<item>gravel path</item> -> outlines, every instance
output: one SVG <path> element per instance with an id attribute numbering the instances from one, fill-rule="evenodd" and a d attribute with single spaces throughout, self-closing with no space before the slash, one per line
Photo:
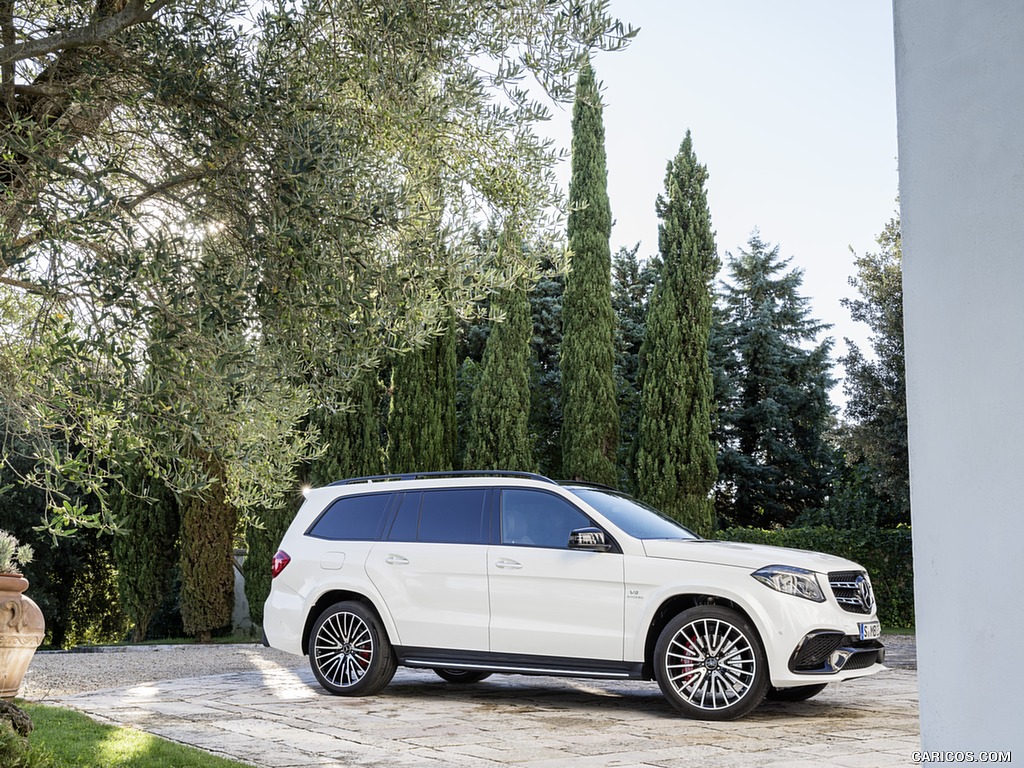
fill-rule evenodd
<path id="1" fill-rule="evenodd" d="M 18 696 L 30 700 L 41 700 L 93 690 L 128 687 L 156 681 L 197 677 L 227 673 L 294 669 L 307 666 L 307 659 L 254 644 L 213 644 L 209 645 L 169 645 L 105 648 L 101 651 L 41 652 L 34 656 Z M 887 648 L 886 666 L 895 668 L 916 669 L 916 645 L 914 636 L 888 635 L 882 638 Z"/>
<path id="2" fill-rule="evenodd" d="M 40 700 L 88 691 L 112 688 L 123 688 L 150 682 L 231 673 L 291 669 L 306 666 L 306 658 L 263 647 L 258 644 L 211 644 L 207 645 L 172 645 L 109 647 L 88 651 L 57 651 L 37 653 L 33 658 L 19 693 L 19 697 L 30 700 Z"/>

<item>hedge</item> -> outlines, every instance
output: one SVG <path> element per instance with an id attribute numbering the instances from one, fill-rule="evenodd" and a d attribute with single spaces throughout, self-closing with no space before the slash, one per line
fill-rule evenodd
<path id="1" fill-rule="evenodd" d="M 914 603 L 911 528 L 904 526 L 893 529 L 838 529 L 820 526 L 813 527 L 766 530 L 751 528 L 731 528 L 719 531 L 717 537 L 723 540 L 780 546 L 828 553 L 849 559 L 864 566 L 870 574 L 877 602 L 879 618 L 884 626 L 893 628 L 914 627 Z"/>

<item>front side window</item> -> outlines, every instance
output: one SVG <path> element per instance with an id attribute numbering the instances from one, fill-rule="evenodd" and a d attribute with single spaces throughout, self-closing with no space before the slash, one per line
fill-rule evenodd
<path id="1" fill-rule="evenodd" d="M 560 497 L 546 492 L 523 489 L 502 489 L 501 494 L 501 520 L 502 544 L 566 549 L 568 545 L 569 535 L 574 530 L 593 526 L 592 521 L 578 509 Z"/>
<path id="2" fill-rule="evenodd" d="M 307 533 L 313 537 L 330 540 L 377 540 L 391 496 L 387 492 L 366 495 L 343 497 L 333 502 L 314 523 Z"/>

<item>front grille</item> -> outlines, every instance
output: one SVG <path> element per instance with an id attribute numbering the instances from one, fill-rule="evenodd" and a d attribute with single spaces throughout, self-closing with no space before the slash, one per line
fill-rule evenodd
<path id="1" fill-rule="evenodd" d="M 845 571 L 841 572 L 830 572 L 828 576 L 832 591 L 839 605 L 847 612 L 862 614 L 869 614 L 873 612 L 875 605 L 873 591 L 869 579 L 865 573 L 860 571 Z"/>

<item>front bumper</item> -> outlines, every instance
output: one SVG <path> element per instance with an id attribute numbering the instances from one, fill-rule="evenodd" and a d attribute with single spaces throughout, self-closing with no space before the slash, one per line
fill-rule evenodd
<path id="1" fill-rule="evenodd" d="M 797 675 L 829 676 L 844 672 L 870 669 L 873 665 L 884 663 L 885 653 L 884 645 L 879 640 L 860 640 L 858 637 L 831 631 L 815 631 L 805 636 L 797 646 L 790 659 L 788 667 L 790 672 Z"/>

